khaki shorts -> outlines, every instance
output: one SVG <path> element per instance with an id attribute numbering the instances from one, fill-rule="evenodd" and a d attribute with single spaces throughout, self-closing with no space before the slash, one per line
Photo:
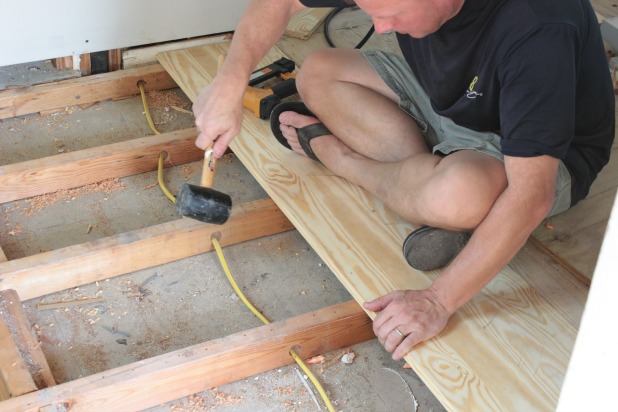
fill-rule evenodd
<path id="1" fill-rule="evenodd" d="M 472 150 L 492 156 L 504 162 L 500 143 L 501 139 L 500 135 L 489 132 L 479 132 L 457 125 L 449 118 L 436 114 L 431 105 L 429 97 L 418 82 L 406 61 L 398 55 L 386 52 L 373 50 L 362 50 L 362 54 L 385 82 L 399 98 L 399 107 L 411 116 L 416 121 L 433 153 L 438 153 L 446 155 L 461 150 Z M 562 160 L 559 166 L 553 207 L 548 216 L 552 216 L 568 209 L 571 202 L 571 176 Z"/>

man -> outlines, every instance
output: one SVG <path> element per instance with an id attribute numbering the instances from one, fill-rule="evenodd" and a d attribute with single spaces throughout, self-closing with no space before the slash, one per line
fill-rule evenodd
<path id="1" fill-rule="evenodd" d="M 399 360 L 416 344 L 439 334 L 452 314 L 475 295 L 511 260 L 544 218 L 565 210 L 585 197 L 593 180 L 607 162 L 614 136 L 614 101 L 607 63 L 595 14 L 587 0 L 359 0 L 355 3 L 371 17 L 378 33 L 396 31 L 405 60 L 382 52 L 332 49 L 319 51 L 305 61 L 296 82 L 306 108 L 288 105 L 273 112 L 274 133 L 281 143 L 299 153 L 319 160 L 335 174 L 364 187 L 408 221 L 422 226 L 404 241 L 404 256 L 412 266 L 426 271 L 448 263 L 439 277 L 425 290 L 395 291 L 365 304 L 366 309 L 377 313 L 373 329 L 386 350 Z M 241 125 L 242 97 L 250 73 L 283 32 L 290 17 L 304 6 L 296 0 L 251 1 L 236 31 L 228 57 L 218 77 L 201 94 L 194 107 L 200 134 L 195 144 L 202 148 L 213 142 L 214 155 L 220 157 Z M 300 0 L 307 6 L 342 6 L 344 1 Z"/>

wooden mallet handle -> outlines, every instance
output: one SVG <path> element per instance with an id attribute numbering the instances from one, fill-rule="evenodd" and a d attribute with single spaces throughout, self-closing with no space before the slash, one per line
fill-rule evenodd
<path id="1" fill-rule="evenodd" d="M 213 185 L 215 168 L 216 159 L 212 150 L 212 145 L 209 145 L 205 150 L 203 166 L 202 171 L 201 182 L 201 186 L 205 187 L 212 188 Z M 218 56 L 218 63 L 217 72 L 219 72 L 227 54 L 223 53 Z"/>
<path id="2" fill-rule="evenodd" d="M 200 185 L 208 188 L 212 188 L 213 184 L 216 160 L 214 154 L 212 150 L 212 146 L 209 145 L 206 149 L 204 155 L 204 159 L 201 178 Z"/>

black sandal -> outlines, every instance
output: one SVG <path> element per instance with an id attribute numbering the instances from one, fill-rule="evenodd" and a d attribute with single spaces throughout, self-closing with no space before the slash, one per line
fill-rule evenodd
<path id="1" fill-rule="evenodd" d="M 270 124 L 272 132 L 279 143 L 288 149 L 292 150 L 286 139 L 281 132 L 279 118 L 280 114 L 287 111 L 291 111 L 308 116 L 315 116 L 306 106 L 303 102 L 285 102 L 276 106 L 271 113 L 270 118 Z M 300 145 L 309 158 L 319 161 L 310 146 L 310 141 L 314 138 L 332 134 L 323 123 L 315 123 L 304 127 L 297 129 L 297 134 Z"/>
<path id="2" fill-rule="evenodd" d="M 418 270 L 427 271 L 437 269 L 448 265 L 460 252 L 466 245 L 472 235 L 472 231 L 450 231 L 433 227 L 424 226 L 410 233 L 404 241 L 403 246 L 403 255 L 410 266 Z"/>

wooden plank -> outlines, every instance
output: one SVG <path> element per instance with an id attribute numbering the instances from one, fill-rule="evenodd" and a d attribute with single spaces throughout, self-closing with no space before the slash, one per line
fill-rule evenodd
<path id="1" fill-rule="evenodd" d="M 38 390 L 32 378 L 24 360 L 19 351 L 13 339 L 8 326 L 2 317 L 0 317 L 0 400 L 5 400 L 15 396 L 18 396 Z"/>
<path id="2" fill-rule="evenodd" d="M 441 335 L 422 344 L 405 358 L 447 409 L 454 410 L 554 410 L 556 404 L 581 314 L 585 291 L 571 290 L 580 298 L 565 302 L 556 297 L 560 284 L 537 289 L 530 282 L 535 272 L 522 275 L 518 271 L 536 270 L 539 265 L 506 268 L 475 298 L 454 315 Z M 269 124 L 246 112 L 241 131 L 230 147 L 359 303 L 397 289 L 417 289 L 427 287 L 438 272 L 419 272 L 410 268 L 400 254 L 401 243 L 412 227 L 365 191 L 333 175 L 318 163 L 299 156 L 278 144 L 271 134 Z M 226 45 L 220 44 L 162 54 L 159 59 L 189 97 L 194 99 L 201 89 L 212 81 L 220 53 L 226 52 Z M 259 65 L 265 65 L 281 56 L 281 51 L 274 48 Z"/>
<path id="3" fill-rule="evenodd" d="M 48 407 L 74 411 L 109 411 L 140 410 L 289 364 L 294 362 L 288 352 L 295 346 L 300 356 L 305 358 L 365 341 L 374 337 L 369 319 L 355 301 L 345 303 L 214 340 L 110 370 L 6 401 L 0 403 L 0 409 L 14 412 L 37 410 Z"/>
<path id="4" fill-rule="evenodd" d="M 58 70 L 71 69 L 73 69 L 73 57 L 71 56 L 65 56 L 67 57 L 55 58 L 57 59 L 52 59 L 52 63 L 54 67 Z"/>
<path id="5" fill-rule="evenodd" d="M 618 11 L 616 10 L 615 3 L 610 0 L 591 0 L 591 3 L 595 11 L 598 20 L 604 18 L 614 17 L 618 15 Z"/>
<path id="6" fill-rule="evenodd" d="M 30 375 L 35 384 L 36 388 L 41 389 L 56 385 L 55 381 L 41 347 L 41 345 L 32 330 L 31 324 L 24 312 L 22 307 L 20 298 L 14 290 L 5 290 L 0 292 L 0 315 L 9 328 L 13 337 L 13 341 L 22 355 Z"/>
<path id="7" fill-rule="evenodd" d="M 91 55 L 88 53 L 84 54 L 80 54 L 80 71 L 82 76 L 87 76 L 91 75 L 92 72 Z"/>
<path id="8" fill-rule="evenodd" d="M 127 141 L 43 158 L 0 167 L 0 203 L 2 203 L 93 183 L 110 178 L 130 176 L 148 171 L 157 170 L 160 152 L 167 152 L 164 164 L 165 168 L 202 159 L 204 154 L 194 144 L 197 133 L 195 127 L 178 131 L 140 138 Z"/>
<path id="9" fill-rule="evenodd" d="M 232 34 L 222 34 L 224 35 L 219 35 L 194 38 L 187 40 L 166 43 L 145 47 L 125 50 L 122 54 L 122 62 L 125 69 L 137 67 L 147 64 L 157 63 L 156 55 L 163 52 L 193 47 L 226 41 L 228 41 L 232 38 Z"/>
<path id="10" fill-rule="evenodd" d="M 69 288 L 98 281 L 192 256 L 212 250 L 211 237 L 214 233 L 220 233 L 222 237 L 220 243 L 224 246 L 293 229 L 291 224 L 269 198 L 245 204 L 234 206 L 231 218 L 223 225 L 210 225 L 190 219 L 182 219 L 114 236 L 6 262 L 0 264 L 0 290 L 15 289 L 22 299 L 26 300 Z"/>
<path id="11" fill-rule="evenodd" d="M 61 108 L 73 105 L 91 103 L 109 99 L 126 97 L 140 94 L 137 85 L 138 80 L 143 80 L 147 83 L 145 87 L 147 91 L 173 88 L 177 87 L 175 83 L 159 64 L 155 64 L 138 68 L 125 70 L 33 86 L 16 89 L 8 89 L 0 93 L 0 119 L 14 117 L 37 112 Z"/>
<path id="12" fill-rule="evenodd" d="M 120 49 L 111 49 L 113 50 L 108 50 L 108 72 L 111 72 L 116 71 L 122 69 L 122 50 Z"/>
<path id="13" fill-rule="evenodd" d="M 331 8 L 311 8 L 302 10 L 295 14 L 288 24 L 284 35 L 301 39 L 308 39 L 316 30 L 322 22 L 333 9 Z"/>

